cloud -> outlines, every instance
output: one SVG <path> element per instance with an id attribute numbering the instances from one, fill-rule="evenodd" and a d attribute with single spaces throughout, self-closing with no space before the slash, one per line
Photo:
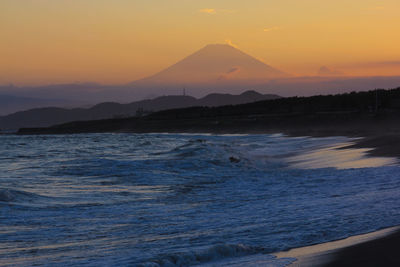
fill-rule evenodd
<path id="1" fill-rule="evenodd" d="M 236 66 L 230 69 L 225 73 L 221 74 L 218 78 L 218 80 L 227 80 L 234 77 L 237 74 L 241 71 L 240 67 Z"/>
<path id="2" fill-rule="evenodd" d="M 201 13 L 210 15 L 214 15 L 218 13 L 219 14 L 233 14 L 237 12 L 236 10 L 226 9 L 218 9 L 218 10 L 211 8 L 205 8 L 207 9 L 203 9 L 197 10 Z"/>
<path id="3" fill-rule="evenodd" d="M 332 76 L 343 75 L 343 73 L 339 71 L 335 70 L 331 70 L 331 69 L 325 66 L 323 66 L 318 70 L 317 75 L 322 76 Z"/>
<path id="4" fill-rule="evenodd" d="M 351 67 L 361 67 L 372 68 L 389 67 L 400 67 L 400 61 L 378 61 L 376 62 L 366 62 L 350 64 Z"/>
<path id="5" fill-rule="evenodd" d="M 238 46 L 232 43 L 233 42 L 229 39 L 227 39 L 226 38 L 225 43 L 235 48 L 238 48 Z"/>
<path id="6" fill-rule="evenodd" d="M 238 12 L 236 10 L 224 9 L 218 11 L 222 11 L 220 12 L 227 14 L 232 14 Z"/>
<path id="7" fill-rule="evenodd" d="M 241 71 L 240 70 L 240 67 L 234 67 L 232 68 L 225 73 L 227 74 L 231 74 L 237 72 Z"/>
<path id="8" fill-rule="evenodd" d="M 394 66 L 400 66 L 400 61 L 383 61 L 381 62 L 375 62 L 375 64 L 379 65 Z"/>
<path id="9" fill-rule="evenodd" d="M 386 8 L 383 6 L 376 6 L 368 8 L 370 10 L 383 10 Z"/>
<path id="10" fill-rule="evenodd" d="M 208 15 L 213 15 L 217 13 L 218 12 L 214 9 L 208 8 L 204 9 L 200 9 L 199 12 L 201 13 L 210 14 Z"/>
<path id="11" fill-rule="evenodd" d="M 268 32 L 275 31 L 280 29 L 280 27 L 275 27 L 277 26 L 273 27 L 265 28 L 263 30 L 264 32 Z"/>

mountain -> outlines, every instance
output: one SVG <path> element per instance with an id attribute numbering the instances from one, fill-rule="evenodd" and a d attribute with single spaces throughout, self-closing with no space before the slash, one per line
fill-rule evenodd
<path id="1" fill-rule="evenodd" d="M 145 100 L 129 103 L 131 104 L 122 104 L 110 102 L 101 103 L 89 108 L 80 108 L 68 109 L 52 107 L 33 109 L 14 113 L 6 116 L 0 117 L 0 129 L 7 130 L 15 130 L 24 127 L 46 127 L 51 125 L 64 123 L 72 121 L 94 120 L 121 117 L 126 117 L 138 115 L 152 111 L 157 111 L 178 108 L 182 108 L 196 106 L 207 106 L 211 107 L 215 106 L 241 104 L 246 103 L 270 99 L 276 99 L 281 97 L 277 95 L 264 95 L 251 90 L 238 95 L 224 94 L 211 94 L 199 99 L 189 96 L 164 96 L 149 100 Z"/>
<path id="2" fill-rule="evenodd" d="M 318 76 L 344 76 L 344 73 L 340 72 L 341 71 L 333 70 L 331 69 L 326 66 L 321 66 L 317 73 Z"/>
<path id="3" fill-rule="evenodd" d="M 46 106 L 54 105 L 67 106 L 72 103 L 69 101 L 58 99 L 47 99 L 27 97 L 24 97 L 12 95 L 0 95 L 0 115 L 4 115 L 19 111 L 19 110 L 23 110 Z"/>
<path id="4" fill-rule="evenodd" d="M 70 106 L 86 106 L 101 102 L 112 102 L 129 103 L 143 99 L 149 99 L 164 95 L 177 95 L 185 88 L 188 93 L 196 97 L 200 97 L 212 93 L 220 93 L 239 94 L 245 88 L 251 88 L 260 92 L 288 97 L 293 96 L 309 96 L 317 94 L 331 94 L 355 91 L 364 91 L 379 88 L 392 88 L 400 86 L 400 76 L 355 77 L 347 76 L 335 70 L 331 70 L 326 67 L 321 67 L 315 77 L 301 77 L 291 76 L 264 63 L 229 45 L 215 44 L 208 45 L 155 75 L 126 84 L 118 85 L 103 85 L 91 83 L 61 84 L 31 87 L 0 86 L 0 94 L 13 95 L 20 97 L 62 99 L 70 101 Z M 55 106 L 61 105 L 51 104 Z"/>
<path id="5" fill-rule="evenodd" d="M 97 102 L 107 102 L 112 101 L 126 103 L 143 99 L 147 99 L 157 97 L 163 95 L 175 95 L 180 93 L 183 88 L 187 88 L 191 95 L 198 97 L 203 96 L 212 92 L 225 93 L 233 93 L 237 94 L 243 90 L 243 88 L 248 88 L 255 84 L 265 83 L 272 80 L 291 76 L 268 65 L 245 53 L 229 45 L 221 44 L 208 45 L 162 71 L 152 76 L 123 85 L 101 85 L 93 83 L 48 85 L 44 86 L 20 88 L 16 87 L 11 88 L 7 87 L 0 87 L 0 93 L 11 93 L 23 97 L 38 97 L 59 98 L 93 104 Z"/>
<path id="6" fill-rule="evenodd" d="M 203 106 L 212 107 L 228 105 L 234 105 L 254 102 L 262 100 L 266 100 L 280 98 L 276 95 L 263 95 L 255 91 L 247 91 L 239 95 L 223 94 L 212 93 L 198 100 L 196 104 L 198 106 Z"/>
<path id="7" fill-rule="evenodd" d="M 164 70 L 150 77 L 140 81 L 138 83 L 149 84 L 198 84 L 221 83 L 233 81 L 265 81 L 278 78 L 288 77 L 289 75 L 276 69 L 229 45 L 221 44 L 212 44 L 205 47 Z"/>

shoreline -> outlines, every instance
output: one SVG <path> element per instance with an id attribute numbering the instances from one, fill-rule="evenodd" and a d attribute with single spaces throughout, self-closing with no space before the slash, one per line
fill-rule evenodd
<path id="1" fill-rule="evenodd" d="M 295 258 L 296 261 L 287 266 L 296 267 L 319 266 L 394 266 L 400 263 L 400 254 L 396 253 L 400 240 L 400 226 L 395 226 L 368 233 L 352 236 L 347 238 L 329 242 L 304 247 L 294 248 L 287 251 L 278 252 L 272 254 L 279 259 L 284 258 Z"/>
<path id="2" fill-rule="evenodd" d="M 156 113 L 145 117 L 137 117 L 88 121 L 77 121 L 45 128 L 22 128 L 15 134 L 20 135 L 76 134 L 83 133 L 199 133 L 222 134 L 272 134 L 281 133 L 293 137 L 304 136 L 318 137 L 339 136 L 345 136 L 351 138 L 360 138 L 347 148 L 373 148 L 367 153 L 373 156 L 400 157 L 400 125 L 399 120 L 400 112 L 385 112 L 374 114 L 363 112 L 337 113 L 317 113 L 261 114 L 254 115 L 248 114 L 236 114 L 232 112 L 225 114 L 216 114 L 208 116 L 197 111 L 193 114 L 184 109 L 182 110 L 173 110 Z M 241 107 L 232 106 L 224 109 Z"/>
<path id="3" fill-rule="evenodd" d="M 341 149 L 364 148 L 369 148 L 370 150 L 366 152 L 369 156 L 384 157 L 394 157 L 400 159 L 400 131 L 398 132 L 392 131 L 388 133 L 371 133 L 361 132 L 356 134 L 340 131 L 326 132 L 328 131 L 310 131 L 300 130 L 296 131 L 290 130 L 274 130 L 266 129 L 262 130 L 258 129 L 259 130 L 235 131 L 192 131 L 188 130 L 178 131 L 151 132 L 131 131 L 117 131 L 95 132 L 66 132 L 32 133 L 3 133 L 0 135 L 46 135 L 79 134 L 102 133 L 126 133 L 159 134 L 205 134 L 226 135 L 233 134 L 242 135 L 249 134 L 283 134 L 289 137 L 329 137 L 342 136 L 350 138 L 357 138 L 357 140 L 353 140 L 351 145 L 340 148 Z"/>
<path id="4" fill-rule="evenodd" d="M 89 130 L 94 125 L 85 125 L 85 123 L 79 123 L 65 127 L 55 127 L 31 132 L 19 133 L 20 135 L 31 134 L 56 134 L 119 133 L 142 133 L 197 134 L 282 134 L 292 137 L 306 136 L 311 137 L 329 137 L 342 136 L 360 139 L 352 140 L 353 144 L 337 149 L 370 148 L 366 156 L 391 157 L 400 158 L 400 125 L 391 120 L 384 123 L 382 128 L 371 128 L 372 123 L 354 125 L 347 123 L 343 124 L 333 123 L 329 125 L 305 125 L 274 127 L 256 127 L 260 124 L 242 125 L 236 128 L 237 124 L 226 127 L 215 127 L 193 126 L 192 121 L 189 126 L 184 124 L 177 127 L 173 124 L 163 127 L 144 124 L 137 127 L 124 127 L 110 128 L 99 130 L 99 122 L 96 123 L 95 131 Z M 273 253 L 277 258 L 296 258 L 297 260 L 288 266 L 395 266 L 392 261 L 400 266 L 400 254 L 396 255 L 394 251 L 400 243 L 400 225 L 365 234 L 349 237 L 345 239 L 299 248 L 295 248 L 288 251 Z M 386 259 L 388 264 L 382 264 Z"/>

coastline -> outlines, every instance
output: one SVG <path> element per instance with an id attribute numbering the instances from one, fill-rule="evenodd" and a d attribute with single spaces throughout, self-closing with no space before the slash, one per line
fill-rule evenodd
<path id="1" fill-rule="evenodd" d="M 319 266 L 397 266 L 400 262 L 400 256 L 397 252 L 398 245 L 400 242 L 400 226 L 395 226 L 364 234 L 352 236 L 347 238 L 335 241 L 297 248 L 272 254 L 278 258 L 296 258 L 296 261 L 288 265 L 294 267 Z"/>
<path id="2" fill-rule="evenodd" d="M 395 157 L 400 158 L 400 127 L 397 123 L 397 119 L 391 118 L 379 123 L 379 127 L 374 127 L 374 119 L 361 123 L 356 123 L 342 120 L 325 123 L 312 124 L 313 120 L 297 124 L 289 125 L 296 120 L 292 118 L 274 125 L 268 119 L 248 122 L 244 119 L 235 119 L 219 124 L 213 124 L 212 120 L 201 120 L 199 125 L 194 124 L 200 120 L 186 120 L 170 121 L 138 119 L 131 120 L 127 119 L 121 120 L 81 122 L 47 128 L 40 128 L 36 133 L 34 128 L 18 134 L 56 134 L 99 133 L 170 133 L 237 134 L 272 134 L 281 133 L 291 137 L 302 136 L 319 137 L 344 136 L 357 139 L 352 140 L 353 144 L 337 149 L 366 148 L 372 148 L 366 153 L 373 156 Z M 384 258 L 393 259 L 397 263 L 400 259 L 393 250 L 400 241 L 399 227 L 393 227 L 368 234 L 354 236 L 345 239 L 287 251 L 273 254 L 279 258 L 294 258 L 298 259 L 289 266 L 369 266 L 389 266 L 381 263 Z M 132 120 L 135 124 L 129 124 Z M 380 249 L 376 249 L 378 245 Z"/>
<path id="3" fill-rule="evenodd" d="M 183 118 L 170 115 L 164 118 L 160 116 L 137 118 L 116 119 L 96 121 L 76 122 L 45 128 L 21 129 L 18 134 L 24 135 L 28 134 L 66 134 L 89 133 L 199 133 L 222 134 L 273 134 L 280 133 L 294 137 L 303 136 L 320 137 L 343 136 L 356 139 L 352 140 L 353 144 L 337 149 L 370 148 L 366 153 L 371 156 L 400 158 L 400 126 L 398 118 L 399 112 L 387 114 L 352 113 L 332 113 L 257 115 L 224 116 Z M 400 266 L 400 255 L 395 251 L 400 243 L 400 231 L 398 226 L 362 235 L 358 235 L 341 240 L 316 245 L 308 247 L 299 248 L 273 254 L 279 258 L 294 258 L 298 259 L 289 266 L 396 266 Z"/>
<path id="4" fill-rule="evenodd" d="M 31 132 L 27 133 L 8 133 L 2 135 L 42 135 L 42 134 L 46 135 L 75 134 L 98 133 L 157 133 L 180 134 L 283 134 L 292 137 L 300 137 L 304 136 L 315 137 L 327 137 L 342 136 L 350 138 L 356 138 L 356 140 L 352 140 L 353 144 L 338 149 L 366 148 L 370 149 L 366 152 L 369 156 L 384 157 L 394 157 L 400 159 L 400 132 L 391 132 L 387 134 L 383 133 L 373 133 L 373 134 L 362 132 L 356 134 L 337 131 L 333 132 L 319 131 L 311 132 L 287 130 L 282 129 L 280 130 L 260 130 L 252 131 L 254 130 L 242 131 L 167 131 L 154 132 L 150 131 L 148 132 L 136 131 L 124 131 L 78 132 L 64 132 L 54 131 L 43 133 L 37 133 Z"/>
<path id="5" fill-rule="evenodd" d="M 365 113 L 343 113 L 337 112 L 304 114 L 306 113 L 243 115 L 219 115 L 209 117 L 196 113 L 197 117 L 190 114 L 186 117 L 179 117 L 177 112 L 182 112 L 186 110 L 171 110 L 143 117 L 137 117 L 88 121 L 77 121 L 45 128 L 22 128 L 16 134 L 21 135 L 73 134 L 88 133 L 199 133 L 222 134 L 273 134 L 280 133 L 290 136 L 306 136 L 317 137 L 344 136 L 352 138 L 360 138 L 351 145 L 341 149 L 352 148 L 371 148 L 368 154 L 375 156 L 395 157 L 400 158 L 400 133 L 399 112 L 377 114 Z"/>

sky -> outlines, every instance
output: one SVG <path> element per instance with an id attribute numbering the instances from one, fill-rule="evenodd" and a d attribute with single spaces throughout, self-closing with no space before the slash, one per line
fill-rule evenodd
<path id="1" fill-rule="evenodd" d="M 0 84 L 35 85 L 41 84 L 75 82 L 95 82 L 109 84 L 130 82 L 153 74 L 178 61 L 208 44 L 228 43 L 274 67 L 295 75 L 315 75 L 321 66 L 326 66 L 334 72 L 350 75 L 400 75 L 400 0 L 205 0 L 0 0 Z"/>

